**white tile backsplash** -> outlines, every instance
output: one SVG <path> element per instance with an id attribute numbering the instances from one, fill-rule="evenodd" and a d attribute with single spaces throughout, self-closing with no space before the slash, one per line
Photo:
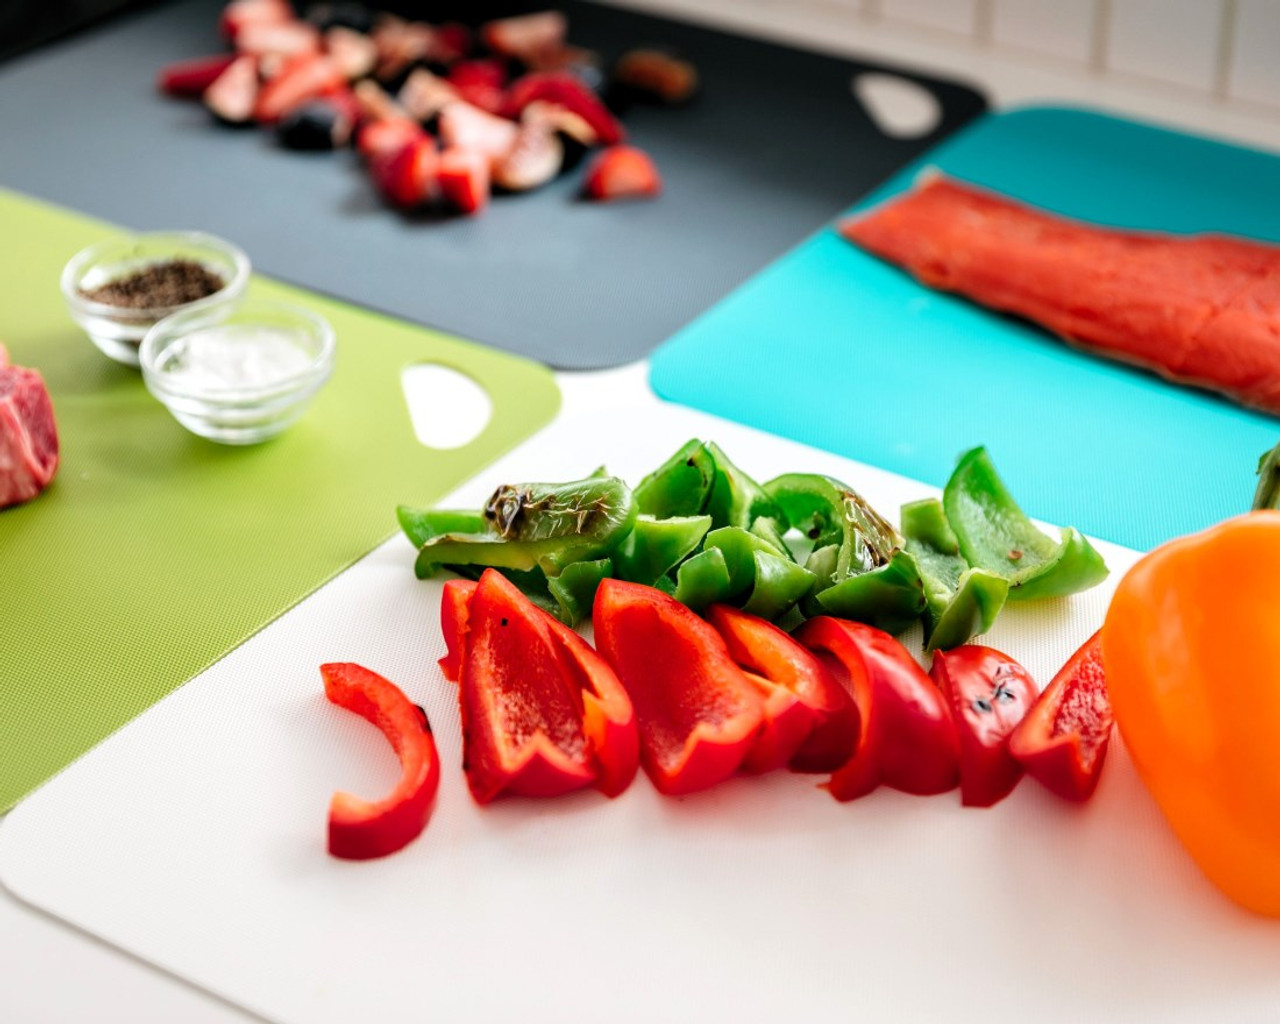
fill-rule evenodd
<path id="1" fill-rule="evenodd" d="M 1007 45 L 1082 62 L 1090 61 L 1092 54 L 1095 15 L 1098 5 L 1096 0 L 994 0 L 991 15 L 991 40 L 998 45 Z"/>
<path id="2" fill-rule="evenodd" d="M 1105 63 L 1111 69 L 1210 91 L 1216 86 L 1223 20 L 1223 0 L 1109 0 L 1109 20 L 1106 33 Z"/>
<path id="3" fill-rule="evenodd" d="M 1226 77 L 1228 94 L 1232 97 L 1280 106 L 1280 0 L 1236 0 L 1237 4 L 1230 56 L 1230 68 Z"/>
<path id="4" fill-rule="evenodd" d="M 927 27 L 941 29 L 968 36 L 974 33 L 977 22 L 977 0 L 879 0 L 879 10 L 884 17 Z"/>

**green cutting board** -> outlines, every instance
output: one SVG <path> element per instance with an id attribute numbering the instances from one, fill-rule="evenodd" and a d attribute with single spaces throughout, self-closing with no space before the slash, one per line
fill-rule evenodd
<path id="1" fill-rule="evenodd" d="M 57 285 L 62 266 L 80 249 L 120 229 L 0 189 L 0 337 L 15 364 L 38 368 L 50 388 L 60 435 L 61 463 L 50 489 L 32 502 L 0 511 L 0 812 L 136 715 L 196 674 L 394 533 L 397 503 L 429 504 L 546 424 L 559 408 L 559 393 L 552 374 L 537 364 L 258 277 L 250 292 L 303 305 L 330 320 L 338 339 L 335 372 L 301 421 L 277 439 L 245 449 L 220 446 L 191 435 L 146 391 L 138 372 L 108 361 L 70 320 Z M 466 373 L 486 390 L 494 406 L 490 422 L 471 443 L 449 451 L 429 449 L 414 434 L 401 383 L 403 368 L 418 363 L 440 364 Z M 430 288 L 431 267 L 402 268 Z"/>

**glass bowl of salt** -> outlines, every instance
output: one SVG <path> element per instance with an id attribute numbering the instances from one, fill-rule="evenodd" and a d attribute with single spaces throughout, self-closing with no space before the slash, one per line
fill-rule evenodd
<path id="1" fill-rule="evenodd" d="M 298 306 L 250 297 L 234 304 L 178 312 L 159 321 L 146 333 L 138 354 L 146 387 L 184 427 L 203 438 L 229 445 L 252 445 L 275 436 L 296 422 L 332 373 L 336 343 L 333 330 L 326 320 Z"/>

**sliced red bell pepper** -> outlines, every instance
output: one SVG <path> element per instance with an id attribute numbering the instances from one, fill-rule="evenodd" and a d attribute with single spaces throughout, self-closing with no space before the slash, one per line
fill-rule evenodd
<path id="1" fill-rule="evenodd" d="M 685 794 L 709 787 L 735 774 L 749 753 L 763 721 L 763 702 L 757 690 L 731 658 L 725 644 L 715 629 L 673 598 L 651 587 L 605 578 L 596 593 L 593 616 L 598 651 L 613 668 L 632 700 L 639 730 L 641 761 L 657 790 L 668 795 Z"/>
<path id="2" fill-rule="evenodd" d="M 581 692 L 584 730 L 597 762 L 596 787 L 611 799 L 626 789 L 634 778 L 639 764 L 639 739 L 636 718 L 630 698 L 612 668 L 579 634 L 544 611 L 538 609 L 558 642 L 570 673 Z"/>
<path id="3" fill-rule="evenodd" d="M 1104 762 L 1114 723 L 1102 657 L 1101 633 L 1094 633 L 1058 672 L 1011 735 L 1009 745 L 1010 752 L 1032 777 L 1064 799 L 1083 801 L 1094 792 Z"/>
<path id="4" fill-rule="evenodd" d="M 559 646 L 545 618 L 516 587 L 496 570 L 485 570 L 468 607 L 460 687 L 465 772 L 472 797 L 482 805 L 505 793 L 539 797 L 557 796 L 595 783 L 596 762 L 584 729 L 584 705 L 580 689 L 569 679 Z"/>
<path id="5" fill-rule="evenodd" d="M 761 618 L 724 605 L 712 605 L 707 617 L 723 638 L 732 658 L 759 687 L 764 697 L 764 725 L 743 766 L 748 772 L 766 772 L 789 764 L 795 771 L 832 772 L 849 760 L 856 748 L 860 725 L 858 710 L 849 694 L 815 656 L 780 629 Z"/>
<path id="6" fill-rule="evenodd" d="M 465 651 L 465 639 L 468 617 L 468 605 L 478 586 L 477 582 L 464 579 L 451 579 L 444 584 L 441 605 L 441 619 L 442 631 L 446 646 L 446 654 L 438 662 L 446 679 L 455 682 L 459 682 Z"/>
<path id="7" fill-rule="evenodd" d="M 320 666 L 328 700 L 362 716 L 381 730 L 397 754 L 402 767 L 401 778 L 391 793 L 381 801 L 371 802 L 341 791 L 332 795 L 328 824 L 328 851 L 337 858 L 360 860 L 379 857 L 398 851 L 424 830 L 439 783 L 440 763 L 429 723 L 423 709 L 413 704 L 395 684 L 355 663 L 331 663 Z"/>
<path id="8" fill-rule="evenodd" d="M 1012 791 L 1023 774 L 1023 768 L 1009 751 L 1009 737 L 1036 700 L 1038 688 L 1027 670 L 1015 660 L 997 650 L 979 645 L 965 645 L 946 651 L 935 652 L 931 670 L 932 677 L 950 702 L 959 742 L 961 799 L 965 806 L 988 807 L 1000 801 Z"/>
<path id="9" fill-rule="evenodd" d="M 862 797 L 881 785 L 924 796 L 953 789 L 959 781 L 959 754 L 955 730 L 946 700 L 903 646 L 882 630 L 860 623 L 821 616 L 805 622 L 794 634 L 797 641 L 816 653 L 850 692 L 861 717 L 861 736 L 854 756 L 834 774 L 826 786 L 837 800 L 847 801 Z"/>

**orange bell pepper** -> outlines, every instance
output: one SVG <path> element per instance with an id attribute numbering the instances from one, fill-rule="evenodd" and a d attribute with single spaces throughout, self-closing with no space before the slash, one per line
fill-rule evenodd
<path id="1" fill-rule="evenodd" d="M 1276 677 L 1280 649 L 1280 512 L 1262 511 L 1232 519 L 1206 531 L 1168 543 L 1142 558 L 1119 584 L 1102 629 L 1103 655 L 1114 717 L 1141 776 L 1175 832 L 1209 879 L 1238 904 L 1264 915 L 1280 916 L 1280 689 Z"/>

